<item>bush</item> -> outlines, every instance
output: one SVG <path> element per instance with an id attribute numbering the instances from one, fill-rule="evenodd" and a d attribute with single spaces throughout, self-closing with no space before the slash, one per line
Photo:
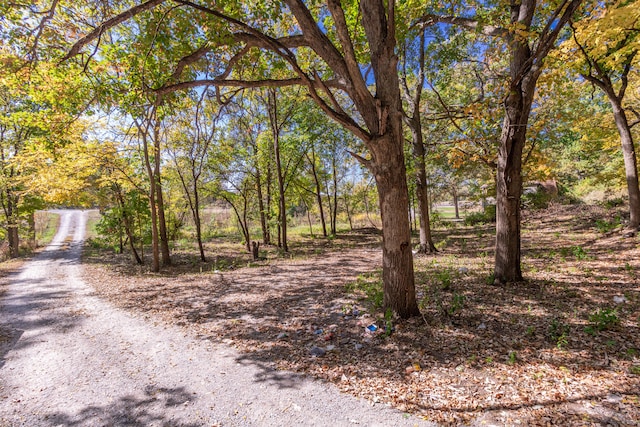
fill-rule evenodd
<path id="1" fill-rule="evenodd" d="M 473 226 L 478 224 L 482 224 L 493 223 L 496 221 L 496 205 L 489 205 L 485 207 L 484 212 L 477 212 L 467 215 L 463 223 L 468 226 Z"/>
<path id="2" fill-rule="evenodd" d="M 552 199 L 556 197 L 556 195 L 550 193 L 541 188 L 537 188 L 529 191 L 525 191 L 522 195 L 521 203 L 523 207 L 531 209 L 546 209 Z"/>
<path id="3" fill-rule="evenodd" d="M 585 330 L 589 333 L 593 334 L 594 332 L 598 331 L 598 332 L 611 329 L 620 323 L 620 320 L 617 314 L 617 310 L 608 308 L 600 309 L 590 315 L 589 318 L 590 325 Z"/>

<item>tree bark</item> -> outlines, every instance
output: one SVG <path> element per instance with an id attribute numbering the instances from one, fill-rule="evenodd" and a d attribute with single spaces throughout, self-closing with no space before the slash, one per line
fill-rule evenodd
<path id="1" fill-rule="evenodd" d="M 627 228 L 637 231 L 640 226 L 640 191 L 638 178 L 637 159 L 635 151 L 635 146 L 632 134 L 626 114 L 620 103 L 615 100 L 610 98 L 613 110 L 616 125 L 620 136 L 625 169 L 629 203 L 630 220 Z"/>
<path id="2" fill-rule="evenodd" d="M 402 112 L 397 64 L 395 30 L 395 3 L 391 0 L 386 4 L 379 0 L 363 0 L 360 4 L 363 25 L 369 47 L 373 74 L 376 84 L 376 93 L 372 104 L 366 103 L 359 92 L 352 95 L 372 136 L 364 140 L 371 154 L 371 159 L 367 163 L 375 178 L 377 184 L 383 228 L 383 261 L 384 309 L 393 311 L 402 318 L 409 318 L 420 314 L 415 295 L 415 281 L 413 269 L 413 256 L 411 248 L 411 237 L 408 213 L 409 208 L 402 125 Z"/>
<path id="3" fill-rule="evenodd" d="M 332 164 L 333 186 L 333 204 L 334 208 L 331 219 L 331 225 L 332 235 L 337 235 L 337 224 L 338 202 L 338 170 L 336 162 L 336 158 L 334 155 L 332 158 Z"/>
<path id="4" fill-rule="evenodd" d="M 161 172 L 160 162 L 161 164 L 161 149 L 159 123 L 154 114 L 152 118 L 154 121 L 154 136 L 154 165 L 153 178 L 155 182 L 156 199 L 157 207 L 159 239 L 161 255 L 161 261 L 163 266 L 170 266 L 171 262 L 168 237 L 162 187 Z"/>
<path id="5" fill-rule="evenodd" d="M 122 220 L 123 224 L 129 243 L 130 248 L 135 262 L 139 265 L 144 264 L 138 253 L 135 246 L 135 241 L 130 219 L 126 209 L 124 198 L 122 194 L 121 190 L 118 185 L 115 190 L 117 200 L 122 212 Z"/>
<path id="6" fill-rule="evenodd" d="M 27 218 L 28 226 L 28 243 L 30 248 L 35 249 L 37 246 L 36 232 L 35 221 L 35 212 L 32 210 L 29 214 Z"/>
<path id="7" fill-rule="evenodd" d="M 454 205 L 455 219 L 460 219 L 459 208 L 459 199 L 458 190 L 456 184 L 454 183 L 451 188 L 452 188 L 453 202 Z"/>
<path id="8" fill-rule="evenodd" d="M 10 258 L 19 258 L 19 241 L 20 243 L 19 234 L 19 228 L 17 221 L 14 217 L 8 218 L 8 224 L 7 228 L 8 236 L 7 234 L 10 251 Z"/>
<path id="9" fill-rule="evenodd" d="M 206 262 L 206 258 L 202 238 L 202 230 L 200 210 L 200 200 L 198 187 L 197 183 L 197 179 L 194 175 L 193 180 L 194 206 L 192 208 L 192 213 L 196 229 L 196 236 L 199 250 L 200 258 L 202 262 Z"/>
<path id="10" fill-rule="evenodd" d="M 307 153 L 307 159 L 309 162 L 314 180 L 316 200 L 318 205 L 323 234 L 323 237 L 327 237 L 327 230 L 326 223 L 322 201 L 322 192 L 321 185 L 316 168 L 315 162 L 316 160 L 315 149 L 312 145 L 312 154 L 311 158 Z"/>
<path id="11" fill-rule="evenodd" d="M 413 259 L 408 211 L 408 192 L 402 145 L 403 138 L 395 139 L 390 134 L 380 138 L 374 143 L 376 155 L 389 160 L 384 164 L 370 166 L 375 176 L 379 196 L 383 235 L 383 261 L 384 309 L 390 309 L 403 319 L 420 314 L 415 297 L 415 287 L 413 271 Z"/>
<path id="12" fill-rule="evenodd" d="M 436 253 L 437 251 L 433 242 L 430 225 L 429 206 L 429 199 L 427 179 L 424 143 L 420 123 L 415 123 L 411 126 L 413 154 L 416 162 L 416 173 L 415 177 L 416 183 L 416 194 L 418 201 L 420 231 L 419 233 L 420 239 L 418 252 L 424 254 Z M 419 121 L 420 117 L 414 117 L 411 121 Z"/>
<path id="13" fill-rule="evenodd" d="M 509 53 L 509 81 L 508 92 L 504 102 L 505 113 L 498 155 L 496 181 L 496 246 L 494 276 L 494 283 L 499 284 L 522 281 L 521 260 L 521 214 L 520 210 L 522 186 L 522 155 L 526 138 L 527 127 L 535 92 L 537 81 L 543 69 L 543 61 L 554 45 L 561 30 L 577 9 L 582 0 L 570 0 L 561 4 L 549 19 L 545 28 L 530 46 L 530 41 L 511 30 L 507 38 Z M 536 0 L 511 0 L 511 25 L 525 32 L 531 28 L 536 8 Z"/>
<path id="14" fill-rule="evenodd" d="M 274 141 L 274 154 L 278 187 L 279 197 L 279 242 L 282 246 L 283 252 L 288 252 L 287 231 L 287 221 L 286 204 L 284 180 L 281 162 L 280 149 L 280 129 L 278 121 L 278 108 L 275 90 L 269 90 L 269 116 L 272 130 L 272 134 Z"/>
<path id="15" fill-rule="evenodd" d="M 151 219 L 152 247 L 152 272 L 160 272 L 160 255 L 158 229 L 158 220 L 156 200 L 156 185 L 157 183 L 154 174 L 154 169 L 151 164 L 150 151 L 148 137 L 148 127 L 137 122 L 136 122 L 143 144 L 143 154 L 145 166 L 149 180 L 149 191 L 148 193 Z"/>
<path id="16" fill-rule="evenodd" d="M 261 228 L 263 240 L 263 244 L 267 245 L 270 244 L 270 235 L 268 226 L 267 215 L 265 204 L 263 197 L 263 192 L 261 178 L 261 172 L 259 167 L 256 161 L 255 168 L 255 177 L 256 187 L 258 202 L 260 221 Z"/>

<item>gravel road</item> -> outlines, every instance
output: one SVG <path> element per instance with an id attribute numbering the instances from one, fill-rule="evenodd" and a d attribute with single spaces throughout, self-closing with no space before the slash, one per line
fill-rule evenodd
<path id="1" fill-rule="evenodd" d="M 31 261 L 13 278 L 8 292 L 0 305 L 0 330 L 8 331 L 8 339 L 0 340 L 0 426 L 296 426 L 330 425 L 401 426 L 428 425 L 419 419 L 339 393 L 332 385 L 313 381 L 292 373 L 273 370 L 242 358 L 236 351 L 221 344 L 191 338 L 179 329 L 147 320 L 137 314 L 122 311 L 97 298 L 91 288 L 82 282 L 80 258 L 87 216 L 86 211 L 57 211 L 61 216 L 60 228 L 51 245 Z"/>

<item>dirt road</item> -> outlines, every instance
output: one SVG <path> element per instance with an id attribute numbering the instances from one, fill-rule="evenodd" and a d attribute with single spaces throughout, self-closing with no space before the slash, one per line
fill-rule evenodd
<path id="1" fill-rule="evenodd" d="M 150 323 L 142 318 L 115 308 L 95 296 L 93 290 L 82 281 L 80 258 L 86 223 L 86 213 L 81 211 L 59 211 L 61 218 L 60 229 L 53 242 L 13 279 L 8 293 L 0 304 L 0 327 L 8 338 L 0 342 L 0 426 L 120 426 L 127 425 L 160 426 L 383 425 L 425 425 L 418 419 L 341 394 L 331 385 L 311 381 L 291 373 L 275 371 L 244 361 L 234 350 L 221 345 L 184 336 L 184 332 L 169 326 Z"/>

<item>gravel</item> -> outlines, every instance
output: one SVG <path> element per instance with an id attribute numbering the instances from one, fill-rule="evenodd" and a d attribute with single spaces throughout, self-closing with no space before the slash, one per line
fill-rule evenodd
<path id="1" fill-rule="evenodd" d="M 218 343 L 192 338 L 179 329 L 166 324 L 152 323 L 141 315 L 123 311 L 98 298 L 92 289 L 81 280 L 80 258 L 87 216 L 86 211 L 57 211 L 61 216 L 60 228 L 51 245 L 23 268 L 12 280 L 9 290 L 0 307 L 0 385 L 0 426 L 234 426 L 331 425 L 400 426 L 433 425 L 409 415 L 342 394 L 331 384 L 316 382 L 294 373 L 274 370 L 270 367 L 243 358 L 233 349 Z"/>

